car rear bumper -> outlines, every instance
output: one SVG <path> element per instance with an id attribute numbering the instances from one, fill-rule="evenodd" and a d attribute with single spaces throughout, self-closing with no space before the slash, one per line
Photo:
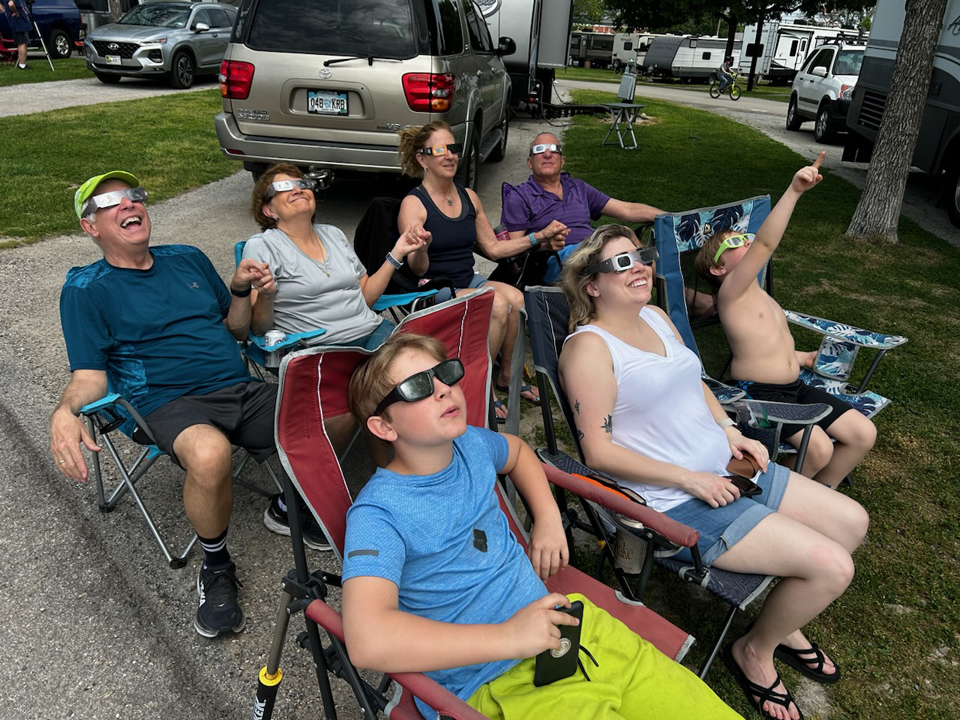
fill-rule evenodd
<path id="1" fill-rule="evenodd" d="M 241 133 L 233 113 L 221 112 L 215 116 L 214 122 L 220 147 L 227 157 L 244 162 L 269 164 L 287 162 L 300 166 L 315 166 L 325 168 L 373 172 L 400 173 L 397 144 L 385 145 L 281 138 Z"/>

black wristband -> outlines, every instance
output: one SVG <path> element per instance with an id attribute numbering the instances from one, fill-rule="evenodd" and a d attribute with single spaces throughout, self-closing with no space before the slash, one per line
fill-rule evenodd
<path id="1" fill-rule="evenodd" d="M 236 297 L 243 298 L 248 297 L 251 293 L 252 289 L 252 285 L 243 291 L 236 291 L 231 284 L 230 289 L 231 294 Z"/>

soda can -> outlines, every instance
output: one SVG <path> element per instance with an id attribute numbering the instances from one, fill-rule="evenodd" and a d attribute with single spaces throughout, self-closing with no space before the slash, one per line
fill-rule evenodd
<path id="1" fill-rule="evenodd" d="M 279 330 L 272 329 L 267 332 L 264 337 L 264 343 L 266 347 L 271 347 L 280 343 L 286 339 L 285 333 Z"/>
<path id="2" fill-rule="evenodd" d="M 282 351 L 279 349 L 273 350 L 273 348 L 286 339 L 286 335 L 282 331 L 276 330 L 269 330 L 264 337 L 264 344 L 266 349 L 264 361 L 265 368 L 278 368 L 280 365 Z"/>

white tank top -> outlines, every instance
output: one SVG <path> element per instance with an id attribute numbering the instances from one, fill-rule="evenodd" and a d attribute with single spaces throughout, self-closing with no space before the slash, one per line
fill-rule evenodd
<path id="1" fill-rule="evenodd" d="M 614 443 L 651 458 L 680 466 L 692 471 L 726 474 L 726 466 L 731 456 L 729 443 L 725 433 L 716 423 L 704 399 L 700 363 L 696 355 L 679 341 L 663 318 L 652 309 L 644 306 L 639 315 L 660 338 L 666 351 L 665 356 L 643 351 L 631 346 L 596 325 L 579 326 L 573 334 L 592 331 L 603 339 L 612 357 L 614 374 L 618 388 L 612 416 L 612 439 Z M 692 498 L 690 494 L 678 488 L 641 483 L 617 478 L 642 495 L 653 509 L 664 512 Z"/>

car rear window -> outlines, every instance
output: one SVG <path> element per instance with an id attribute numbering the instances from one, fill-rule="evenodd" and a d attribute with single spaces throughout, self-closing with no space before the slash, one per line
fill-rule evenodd
<path id="1" fill-rule="evenodd" d="M 409 0 L 271 0 L 258 3 L 250 20 L 246 44 L 254 50 L 349 56 L 356 55 L 403 59 L 417 55 L 413 13 Z"/>

